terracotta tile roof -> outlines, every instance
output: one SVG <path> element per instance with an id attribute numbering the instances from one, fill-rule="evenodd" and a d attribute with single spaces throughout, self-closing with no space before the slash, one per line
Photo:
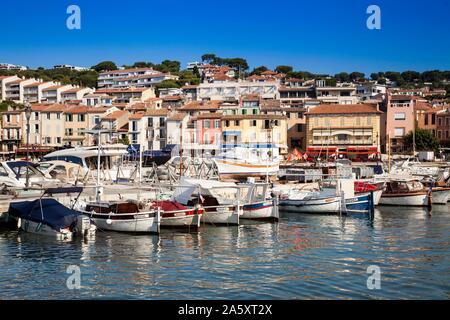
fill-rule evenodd
<path id="1" fill-rule="evenodd" d="M 377 109 L 376 105 L 368 104 L 357 104 L 347 105 L 341 104 L 343 105 L 335 104 L 323 104 L 313 108 L 305 114 L 309 115 L 322 114 L 363 114 L 372 113 L 381 114 L 382 112 Z"/>
<path id="2" fill-rule="evenodd" d="M 38 111 L 42 111 L 46 109 L 51 105 L 47 104 L 33 104 L 35 105 L 31 105 L 31 110 L 35 112 Z"/>
<path id="3" fill-rule="evenodd" d="M 53 104 L 49 106 L 45 109 L 41 111 L 43 112 L 63 112 L 70 108 L 69 106 L 61 104 Z"/>
<path id="4" fill-rule="evenodd" d="M 45 88 L 41 91 L 49 91 L 58 89 L 64 87 L 63 85 L 53 85 L 55 86 L 51 86 L 47 88 Z"/>
<path id="5" fill-rule="evenodd" d="M 220 119 L 224 116 L 223 115 L 222 113 L 202 113 L 204 114 L 200 114 L 195 118 L 200 119 Z"/>
<path id="6" fill-rule="evenodd" d="M 413 96 L 407 95 L 392 95 L 390 98 L 390 100 L 414 100 L 418 98 Z"/>
<path id="7" fill-rule="evenodd" d="M 231 81 L 235 82 L 237 80 L 233 78 L 221 73 L 217 73 L 219 74 L 215 74 L 211 77 L 215 80 L 222 81 Z"/>
<path id="8" fill-rule="evenodd" d="M 206 110 L 215 110 L 219 109 L 221 102 L 222 101 L 212 100 L 210 101 L 203 102 L 195 101 L 191 102 L 184 105 L 183 107 L 179 108 L 179 110 L 188 111 L 194 111 L 199 110 L 197 111 Z"/>
<path id="9" fill-rule="evenodd" d="M 24 88 L 35 87 L 39 86 L 40 85 L 45 84 L 42 82 L 34 82 L 26 85 L 24 85 Z"/>
<path id="10" fill-rule="evenodd" d="M 102 116 L 102 120 L 116 120 L 127 114 L 128 114 L 128 112 L 123 110 L 117 110 L 119 111 L 115 111 L 103 117 Z"/>
<path id="11" fill-rule="evenodd" d="M 13 76 L 0 76 L 0 81 L 8 78 L 15 77 Z"/>
<path id="12" fill-rule="evenodd" d="M 287 117 L 283 115 L 275 115 L 271 114 L 265 115 L 267 114 L 260 114 L 252 115 L 246 114 L 248 115 L 224 115 L 222 116 L 222 120 L 245 120 L 243 119 L 250 120 L 258 120 L 275 119 L 282 120 L 287 119 Z"/>
<path id="13" fill-rule="evenodd" d="M 144 113 L 140 112 L 133 114 L 129 116 L 129 120 L 139 120 L 143 118 L 144 117 Z"/>
<path id="14" fill-rule="evenodd" d="M 27 81 L 29 79 L 19 79 L 8 83 L 8 85 L 15 84 L 19 84 L 19 83 Z"/>
<path id="15" fill-rule="evenodd" d="M 260 101 L 260 99 L 261 99 L 259 95 L 255 94 L 248 94 L 250 95 L 246 95 L 242 96 L 242 101 Z"/>
<path id="16" fill-rule="evenodd" d="M 184 99 L 180 96 L 178 95 L 175 95 L 171 96 L 166 96 L 161 99 L 164 101 L 178 101 Z"/>
<path id="17" fill-rule="evenodd" d="M 80 105 L 79 106 L 75 106 L 70 108 L 65 111 L 65 113 L 71 114 L 88 113 L 103 113 L 107 111 L 108 109 L 109 108 L 101 107 L 91 107 Z"/>
<path id="18" fill-rule="evenodd" d="M 145 115 L 148 116 L 168 116 L 169 112 L 169 110 L 165 109 L 150 109 L 146 111 Z"/>
<path id="19" fill-rule="evenodd" d="M 118 93 L 125 93 L 129 92 L 132 93 L 136 93 L 140 92 L 141 93 L 152 89 L 148 88 L 122 88 L 124 89 L 119 88 L 117 89 L 101 89 L 97 90 L 94 94 L 99 94 Z"/>
<path id="20" fill-rule="evenodd" d="M 81 90 L 87 89 L 85 88 L 71 88 L 73 89 L 64 90 L 62 93 L 62 94 L 75 93 Z"/>
<path id="21" fill-rule="evenodd" d="M 429 103 L 423 102 L 417 102 L 414 106 L 414 110 L 427 111 L 431 109 L 433 109 L 431 105 Z"/>
<path id="22" fill-rule="evenodd" d="M 173 114 L 167 118 L 167 121 L 181 121 L 187 116 L 184 114 L 180 113 L 177 113 Z"/>

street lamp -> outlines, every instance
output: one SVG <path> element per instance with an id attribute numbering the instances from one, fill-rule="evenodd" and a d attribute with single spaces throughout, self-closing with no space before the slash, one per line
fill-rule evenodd
<path id="1" fill-rule="evenodd" d="M 30 125 L 30 121 L 32 110 L 30 103 L 28 102 L 29 101 L 25 102 L 25 114 L 27 122 L 26 127 L 26 135 L 27 155 L 27 160 L 28 162 L 30 158 L 29 153 L 29 145 Z M 26 186 L 28 189 L 29 185 L 29 170 L 27 167 L 26 174 Z"/>

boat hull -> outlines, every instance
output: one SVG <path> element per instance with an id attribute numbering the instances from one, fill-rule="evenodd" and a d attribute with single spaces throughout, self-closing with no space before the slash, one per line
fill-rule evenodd
<path id="1" fill-rule="evenodd" d="M 72 240 L 74 236 L 74 232 L 64 229 L 60 231 L 57 231 L 46 225 L 42 223 L 38 223 L 33 221 L 20 218 L 18 218 L 18 227 L 22 230 L 29 233 L 36 234 L 42 236 L 50 237 L 54 238 L 58 240 Z"/>
<path id="2" fill-rule="evenodd" d="M 341 208 L 341 201 L 339 197 L 331 197 L 327 198 L 306 200 L 280 200 L 280 208 L 284 211 L 302 213 L 310 213 L 314 214 L 327 213 L 336 213 L 340 212 Z"/>
<path id="3" fill-rule="evenodd" d="M 383 194 L 380 200 L 379 204 L 382 205 L 405 206 L 429 206 L 428 199 L 428 194 L 425 192 L 421 192 L 419 193 L 406 194 L 390 195 L 392 194 L 387 195 Z"/>
<path id="4" fill-rule="evenodd" d="M 120 232 L 131 233 L 159 233 L 160 226 L 157 217 L 138 218 L 132 219 L 113 219 L 94 217 L 90 217 L 93 222 L 99 229 L 104 230 Z"/>
<path id="5" fill-rule="evenodd" d="M 188 215 L 184 214 L 179 216 L 176 215 L 172 216 L 168 216 L 164 214 L 163 213 L 161 220 L 161 227 L 166 228 L 199 228 L 202 216 L 202 214 L 192 214 Z"/>
<path id="6" fill-rule="evenodd" d="M 239 225 L 239 221 L 240 215 L 238 211 L 233 207 L 229 208 L 218 208 L 214 210 L 206 210 L 202 216 L 201 221 L 206 224 L 223 225 Z"/>
<path id="7" fill-rule="evenodd" d="M 365 194 L 359 194 L 354 197 L 355 198 L 345 199 L 346 211 L 347 214 L 368 213 L 369 213 L 373 212 L 374 206 L 373 196 L 371 193 Z"/>
<path id="8" fill-rule="evenodd" d="M 434 187 L 436 188 L 432 188 L 432 203 L 435 204 L 441 204 L 445 205 L 450 199 L 450 187 Z"/>
<path id="9" fill-rule="evenodd" d="M 279 170 L 279 163 L 271 163 L 267 164 L 261 163 L 258 164 L 241 162 L 237 162 L 229 160 L 222 160 L 214 159 L 218 169 L 219 175 L 230 176 L 240 175 L 251 176 L 257 176 L 276 175 Z"/>
<path id="10" fill-rule="evenodd" d="M 261 220 L 265 219 L 270 220 L 279 220 L 278 208 L 275 207 L 273 201 L 271 200 L 267 201 L 247 204 L 243 206 L 243 213 L 240 219 L 256 219 Z"/>

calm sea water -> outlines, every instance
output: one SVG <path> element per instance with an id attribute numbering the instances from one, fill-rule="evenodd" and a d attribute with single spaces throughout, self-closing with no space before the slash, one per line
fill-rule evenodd
<path id="1" fill-rule="evenodd" d="M 424 208 L 377 208 L 374 221 L 363 218 L 280 213 L 283 217 L 279 223 L 262 223 L 232 227 L 205 227 L 198 233 L 165 231 L 159 236 L 135 236 L 102 232 L 97 234 L 95 239 L 87 242 L 77 241 L 62 243 L 7 229 L 0 229 L 0 291 L 2 299 L 103 299 L 107 298 L 138 299 L 377 299 L 450 299 L 450 215 L 448 206 L 435 206 L 430 216 Z M 69 290 L 66 286 L 67 275 L 66 268 L 70 265 L 79 265 L 81 272 L 81 290 Z M 367 267 L 377 265 L 381 271 L 381 289 L 372 291 L 367 288 Z"/>

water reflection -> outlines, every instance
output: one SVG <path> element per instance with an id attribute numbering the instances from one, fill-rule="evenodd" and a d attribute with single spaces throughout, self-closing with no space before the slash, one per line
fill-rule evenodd
<path id="1" fill-rule="evenodd" d="M 180 232 L 166 229 L 158 236 L 132 236 L 124 234 L 100 232 L 90 241 L 74 241 L 62 243 L 13 230 L 0 229 L 0 289 L 4 298 L 52 298 L 65 299 L 82 298 L 193 299 L 224 298 L 228 299 L 361 298 L 449 298 L 449 255 L 450 215 L 447 206 L 435 206 L 431 215 L 425 209 L 378 207 L 372 221 L 363 217 L 282 213 L 280 223 L 255 223 L 232 227 L 203 226 L 198 232 Z M 376 292 L 366 289 L 366 267 L 373 264 L 380 266 L 383 275 L 382 290 Z M 82 273 L 82 290 L 69 291 L 65 286 L 67 265 L 79 265 Z"/>

